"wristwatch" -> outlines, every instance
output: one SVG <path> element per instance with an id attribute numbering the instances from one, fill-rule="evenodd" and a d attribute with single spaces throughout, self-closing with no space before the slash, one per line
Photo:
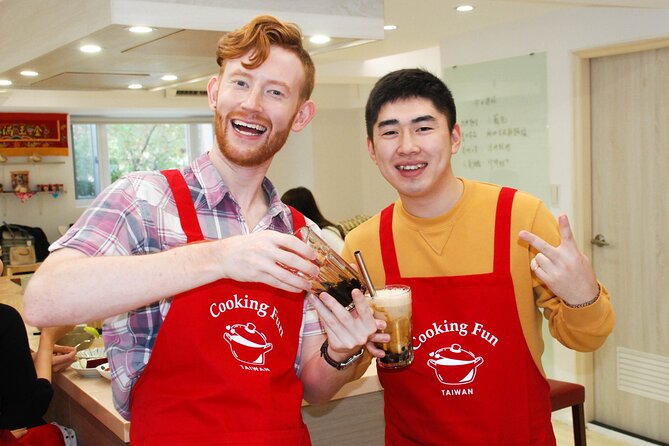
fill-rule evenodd
<path id="1" fill-rule="evenodd" d="M 321 355 L 327 363 L 338 370 L 341 370 L 346 368 L 360 358 L 364 352 L 364 348 L 361 348 L 359 352 L 355 354 L 341 362 L 339 362 L 330 357 L 328 353 L 328 340 L 326 339 L 322 345 L 320 351 Z"/>

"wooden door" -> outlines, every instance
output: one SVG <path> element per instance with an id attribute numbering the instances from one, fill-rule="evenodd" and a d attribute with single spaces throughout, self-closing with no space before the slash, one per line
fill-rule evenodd
<path id="1" fill-rule="evenodd" d="M 669 48 L 654 50 L 592 59 L 590 64 L 592 160 L 592 234 L 600 236 L 600 246 L 593 246 L 592 259 L 598 276 L 610 290 L 617 317 L 616 327 L 604 347 L 595 353 L 595 421 L 658 441 L 669 442 L 669 176 Z"/>

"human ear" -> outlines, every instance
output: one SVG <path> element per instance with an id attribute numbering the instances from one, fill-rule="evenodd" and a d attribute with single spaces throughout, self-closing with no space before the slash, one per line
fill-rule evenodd
<path id="1" fill-rule="evenodd" d="M 451 153 L 454 154 L 458 151 L 461 145 L 461 131 L 460 127 L 458 123 L 455 123 L 452 131 L 451 132 Z"/>
<path id="2" fill-rule="evenodd" d="M 294 131 L 298 132 L 305 128 L 313 118 L 315 114 L 315 105 L 313 101 L 307 99 L 300 107 L 297 112 L 292 124 L 291 129 Z"/>
<path id="3" fill-rule="evenodd" d="M 369 155 L 371 160 L 376 164 L 376 157 L 374 145 L 373 141 L 368 136 L 367 139 L 367 146 Z"/>
<path id="4" fill-rule="evenodd" d="M 213 76 L 209 81 L 207 85 L 208 100 L 208 104 L 211 110 L 216 110 L 218 95 L 219 84 L 219 80 L 218 76 Z"/>

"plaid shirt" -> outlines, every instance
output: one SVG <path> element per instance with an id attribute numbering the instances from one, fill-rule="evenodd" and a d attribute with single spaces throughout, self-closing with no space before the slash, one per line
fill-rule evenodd
<path id="1" fill-rule="evenodd" d="M 175 203 L 165 178 L 160 172 L 140 172 L 124 176 L 101 193 L 93 203 L 63 237 L 50 246 L 51 251 L 65 247 L 77 249 L 89 256 L 116 255 L 138 255 L 160 252 L 186 243 L 186 237 L 182 230 Z M 106 320 L 103 332 L 108 357 L 113 366 L 112 387 L 115 407 L 124 418 L 130 419 L 130 391 L 147 364 L 160 327 L 169 309 L 171 299 L 167 299 Z M 190 189 L 205 239 L 218 239 L 249 233 L 249 229 L 240 211 L 240 207 L 206 154 L 181 171 Z M 278 192 L 266 177 L 261 185 L 270 202 L 268 212 L 253 231 L 274 230 L 285 233 L 292 233 L 292 220 L 289 209 L 280 201 Z M 295 367 L 298 374 L 301 354 L 302 337 L 324 334 L 315 310 L 305 300 L 304 313 Z"/>

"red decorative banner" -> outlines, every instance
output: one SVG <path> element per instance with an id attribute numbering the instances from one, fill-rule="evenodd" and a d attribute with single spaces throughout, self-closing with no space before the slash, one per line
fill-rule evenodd
<path id="1" fill-rule="evenodd" d="M 7 156 L 30 156 L 34 154 L 47 155 L 68 156 L 68 137 L 67 114 L 13 113 L 0 113 L 0 154 Z"/>

